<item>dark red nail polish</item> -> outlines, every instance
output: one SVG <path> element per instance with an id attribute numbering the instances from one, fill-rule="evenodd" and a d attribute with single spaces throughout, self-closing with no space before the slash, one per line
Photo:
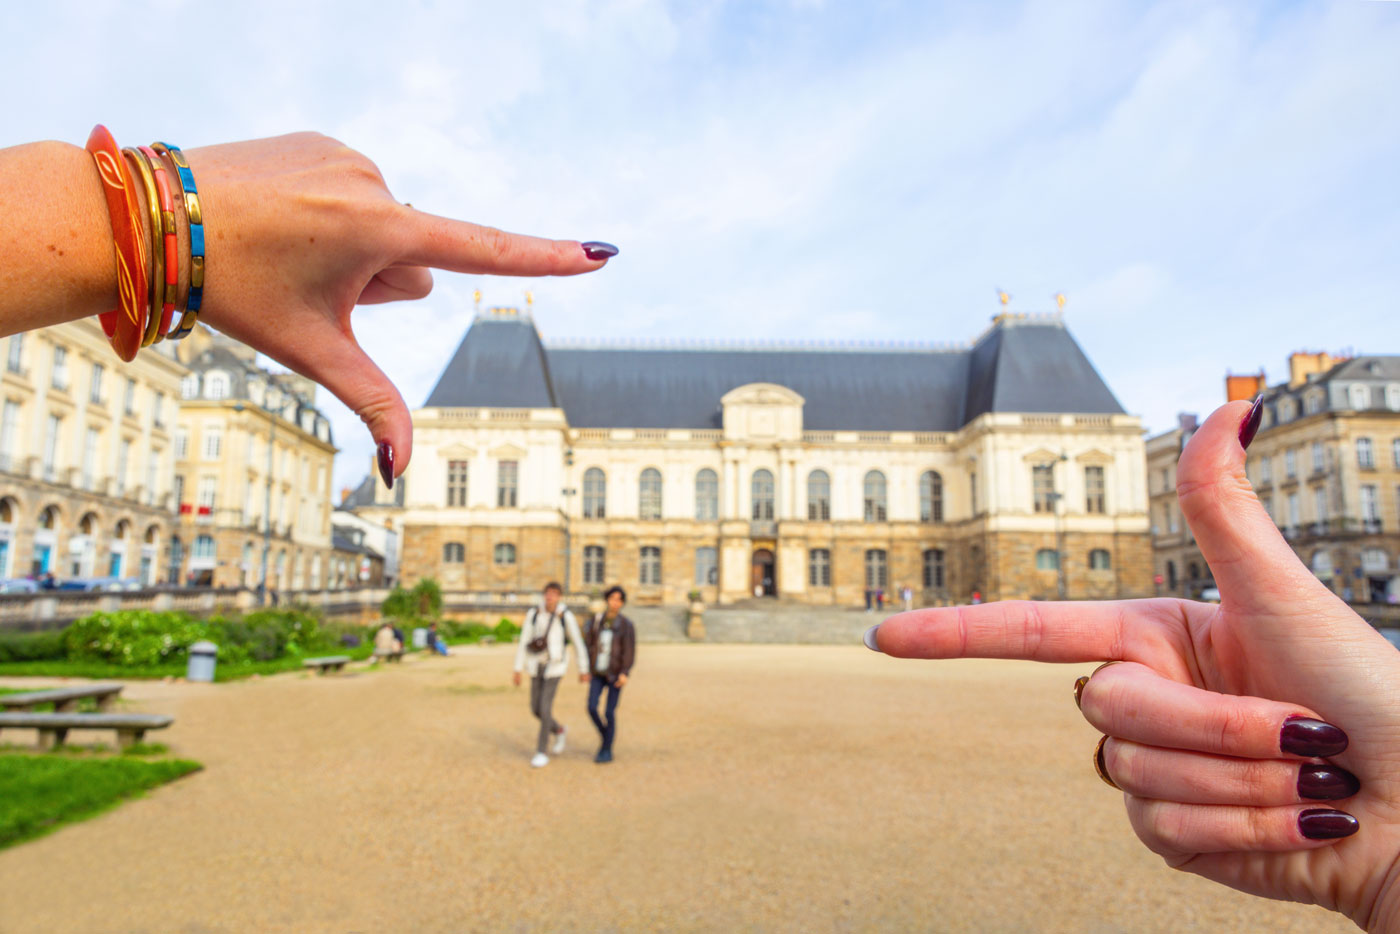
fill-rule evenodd
<path id="1" fill-rule="evenodd" d="M 1262 404 L 1263 398 L 1261 393 L 1254 402 L 1246 417 L 1242 422 L 1239 431 L 1239 441 L 1242 448 L 1247 449 L 1254 438 L 1260 426 L 1262 419 Z"/>
<path id="2" fill-rule="evenodd" d="M 591 241 L 580 244 L 587 258 L 593 261 L 606 260 L 618 254 L 620 250 L 615 246 L 606 242 L 596 241 Z"/>
<path id="3" fill-rule="evenodd" d="M 1297 784 L 1298 793 L 1301 798 L 1315 800 L 1337 800 L 1354 796 L 1360 789 L 1360 782 L 1351 772 L 1329 764 L 1319 765 L 1310 764 L 1301 766 Z"/>
<path id="4" fill-rule="evenodd" d="M 1344 731 L 1333 725 L 1314 719 L 1295 716 L 1286 720 L 1281 731 L 1280 748 L 1283 753 L 1311 757 L 1326 757 L 1338 755 L 1348 747 L 1348 738 Z"/>
<path id="5" fill-rule="evenodd" d="M 1337 810 L 1317 808 L 1304 810 L 1300 813 L 1298 823 L 1300 832 L 1305 838 L 1314 840 L 1327 839 L 1335 839 L 1349 836 L 1359 831 L 1359 823 L 1352 815 Z"/>
<path id="6" fill-rule="evenodd" d="M 383 442 L 378 445 L 377 452 L 378 467 L 382 478 L 387 488 L 392 489 L 394 481 L 394 454 L 392 446 L 389 442 Z"/>

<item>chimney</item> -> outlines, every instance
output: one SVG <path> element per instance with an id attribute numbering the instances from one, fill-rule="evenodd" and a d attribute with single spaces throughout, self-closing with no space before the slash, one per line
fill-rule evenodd
<path id="1" fill-rule="evenodd" d="M 350 496 L 352 491 L 350 487 L 342 487 L 340 493 L 340 501 L 342 505 L 347 501 Z"/>
<path id="2" fill-rule="evenodd" d="M 1227 402 L 1242 400 L 1252 400 L 1264 391 L 1266 383 L 1265 371 L 1261 370 L 1258 374 L 1238 375 L 1226 374 L 1226 390 Z"/>
<path id="3" fill-rule="evenodd" d="M 1198 426 L 1198 422 L 1197 415 L 1193 413 L 1179 413 L 1178 418 L 1178 426 L 1180 431 L 1184 434 L 1190 434 L 1197 430 Z"/>
<path id="4" fill-rule="evenodd" d="M 1311 377 L 1325 373 L 1336 364 L 1350 357 L 1339 356 L 1335 357 L 1326 352 L 1300 352 L 1290 354 L 1289 361 L 1290 376 L 1288 385 L 1292 388 L 1305 384 Z"/>

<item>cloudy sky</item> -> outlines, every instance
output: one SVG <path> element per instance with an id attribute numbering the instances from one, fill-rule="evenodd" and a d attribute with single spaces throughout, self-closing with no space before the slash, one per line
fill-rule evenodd
<path id="1" fill-rule="evenodd" d="M 1206 413 L 1221 401 L 1225 371 L 1283 373 L 1288 352 L 1305 348 L 1400 354 L 1400 2 L 1053 2 L 943 4 L 866 0 L 369 3 L 160 3 L 13 4 L 3 15 L 0 146 L 51 137 L 81 143 L 93 121 L 105 121 L 121 140 L 168 138 L 188 147 L 312 128 L 338 137 L 378 161 L 396 196 L 425 209 L 529 233 L 614 241 L 623 252 L 605 271 L 585 278 L 531 281 L 438 274 L 434 295 L 415 305 L 375 306 L 356 312 L 356 332 L 415 407 L 421 404 L 471 319 L 474 288 L 491 304 L 520 304 L 528 287 L 545 337 L 971 340 L 987 325 L 1000 286 L 1012 294 L 1011 310 L 1046 311 L 1064 290 L 1068 324 L 1126 408 L 1160 431 L 1182 410 Z M 360 480 L 372 446 L 353 415 L 323 394 L 342 449 L 336 485 Z M 167 76 L 137 69 L 158 25 L 170 47 L 152 60 L 174 65 Z M 163 80 L 163 104 L 138 92 Z"/>

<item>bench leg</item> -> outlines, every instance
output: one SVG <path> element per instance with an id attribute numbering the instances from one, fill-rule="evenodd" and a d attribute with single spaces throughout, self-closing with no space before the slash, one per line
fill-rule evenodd
<path id="1" fill-rule="evenodd" d="M 39 730 L 39 737 L 38 748 L 42 750 L 51 750 L 65 744 L 68 728 L 46 728 Z"/>
<path id="2" fill-rule="evenodd" d="M 124 750 L 142 742 L 144 738 L 145 729 L 118 729 L 117 732 L 119 747 Z"/>
<path id="3" fill-rule="evenodd" d="M 96 707 L 99 712 L 104 712 L 109 710 L 113 705 L 116 695 L 114 694 L 109 694 L 101 697 L 96 700 Z"/>
<path id="4" fill-rule="evenodd" d="M 70 699 L 54 703 L 54 712 L 60 713 L 73 711 L 77 705 L 77 699 Z"/>

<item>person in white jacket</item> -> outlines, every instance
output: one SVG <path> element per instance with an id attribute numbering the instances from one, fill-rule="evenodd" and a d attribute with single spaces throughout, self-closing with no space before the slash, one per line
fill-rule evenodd
<path id="1" fill-rule="evenodd" d="M 557 687 L 568 666 L 568 644 L 572 643 L 581 682 L 589 679 L 583 661 L 587 656 L 576 619 L 569 609 L 561 605 L 562 587 L 552 580 L 544 586 L 542 604 L 531 608 L 527 613 L 522 626 L 516 650 L 513 679 L 515 686 L 521 685 L 522 671 L 528 668 L 531 676 L 530 704 L 532 713 L 540 722 L 536 752 L 530 764 L 537 768 L 549 764 L 550 739 L 553 738 L 552 751 L 556 755 L 564 751 L 566 739 L 566 728 L 552 717 L 552 707 Z"/>

